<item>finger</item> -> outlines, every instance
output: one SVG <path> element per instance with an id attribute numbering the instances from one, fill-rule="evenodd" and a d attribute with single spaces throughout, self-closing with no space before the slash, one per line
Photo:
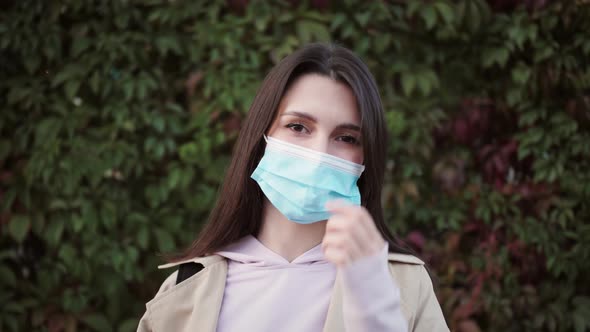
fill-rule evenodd
<path id="1" fill-rule="evenodd" d="M 334 216 L 343 215 L 348 216 L 360 222 L 370 224 L 369 228 L 373 228 L 377 233 L 377 230 L 373 220 L 369 212 L 362 206 L 357 205 L 353 205 L 345 201 L 341 200 L 334 200 L 326 203 L 326 207 L 333 217 Z"/>
<path id="2" fill-rule="evenodd" d="M 341 199 L 338 199 L 329 201 L 325 204 L 325 208 L 331 213 L 335 214 L 342 213 L 346 213 L 346 211 L 359 207 L 358 205 L 355 205 L 347 201 Z"/>
<path id="3" fill-rule="evenodd" d="M 343 267 L 347 265 L 351 262 L 351 260 L 349 256 L 344 250 L 334 247 L 330 247 L 332 246 L 326 248 L 324 255 L 327 260 L 331 262 L 338 267 Z"/>
<path id="4" fill-rule="evenodd" d="M 340 215 L 333 215 L 327 220 L 326 227 L 326 231 L 328 232 L 332 231 L 337 232 L 347 231 L 354 228 L 360 221 L 354 220 L 357 218 L 342 214 Z"/>
<path id="5" fill-rule="evenodd" d="M 358 258 L 374 254 L 380 250 L 385 243 L 383 237 L 376 227 L 368 212 L 363 211 L 357 216 L 352 217 L 342 214 L 338 215 L 334 215 L 328 220 L 326 228 L 326 234 L 336 233 L 337 234 L 344 234 L 350 238 L 350 241 L 354 241 L 355 248 L 350 253 L 355 260 Z M 368 221 L 360 221 L 359 218 L 368 218 Z"/>
<path id="6" fill-rule="evenodd" d="M 329 218 L 326 227 L 326 232 L 328 233 L 332 232 L 349 234 L 355 242 L 356 241 L 362 247 L 367 246 L 363 243 L 369 243 L 374 240 L 376 236 L 380 236 L 380 234 L 371 234 L 372 232 L 376 232 L 376 230 L 372 230 L 370 226 L 367 225 L 373 222 L 362 221 L 362 218 L 369 217 L 358 211 L 355 213 L 351 213 L 334 215 Z"/>
<path id="7" fill-rule="evenodd" d="M 354 238 L 352 234 L 347 233 L 343 232 L 330 232 L 325 235 L 322 241 L 322 249 L 326 250 L 325 249 L 329 247 L 336 248 L 342 250 L 344 250 L 353 261 L 362 257 L 363 257 L 363 252 L 361 244 Z"/>

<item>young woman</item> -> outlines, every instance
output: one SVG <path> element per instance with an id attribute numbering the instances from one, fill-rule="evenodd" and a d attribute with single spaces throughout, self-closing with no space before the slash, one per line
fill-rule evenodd
<path id="1" fill-rule="evenodd" d="M 413 331 L 448 331 L 428 274 L 421 259 L 406 254 L 386 227 L 380 201 L 384 175 L 387 137 L 383 111 L 376 84 L 366 65 L 349 50 L 335 45 L 312 44 L 297 51 L 284 59 L 267 75 L 254 100 L 241 132 L 217 202 L 204 229 L 184 256 L 161 268 L 180 267 L 163 284 L 153 300 L 147 303 L 147 309 L 139 324 L 138 331 Z"/>

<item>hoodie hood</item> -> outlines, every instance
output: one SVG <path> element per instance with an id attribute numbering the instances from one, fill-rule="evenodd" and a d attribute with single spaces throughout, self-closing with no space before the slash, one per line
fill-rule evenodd
<path id="1" fill-rule="evenodd" d="M 228 267 L 225 288 L 218 323 L 217 332 L 242 331 L 246 325 L 249 331 L 321 331 L 324 326 L 337 271 L 335 266 L 324 258 L 321 245 L 317 245 L 290 262 L 265 246 L 253 236 L 249 235 L 215 253 L 226 258 Z"/>
<path id="2" fill-rule="evenodd" d="M 293 267 L 298 267 L 322 264 L 330 264 L 325 258 L 320 244 L 312 248 L 295 259 L 290 263 L 283 257 L 268 248 L 252 235 L 249 235 L 233 243 L 215 253 L 224 257 L 234 263 L 239 263 L 254 267 L 282 267 L 286 268 Z"/>

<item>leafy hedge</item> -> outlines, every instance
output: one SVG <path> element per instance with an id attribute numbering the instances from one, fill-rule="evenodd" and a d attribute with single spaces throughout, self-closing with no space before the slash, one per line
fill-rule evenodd
<path id="1" fill-rule="evenodd" d="M 307 41 L 331 40 L 352 48 L 366 60 L 379 81 L 391 132 L 388 179 L 384 196 L 389 224 L 425 258 L 438 278 L 438 295 L 452 331 L 590 331 L 590 118 L 590 8 L 584 1 L 543 1 L 477 0 L 300 2 L 198 1 L 10 1 L 0 3 L 0 331 L 26 330 L 71 331 L 133 331 L 146 303 L 167 273 L 155 270 L 163 254 L 189 244 L 208 215 L 242 119 L 265 73 L 279 59 Z"/>

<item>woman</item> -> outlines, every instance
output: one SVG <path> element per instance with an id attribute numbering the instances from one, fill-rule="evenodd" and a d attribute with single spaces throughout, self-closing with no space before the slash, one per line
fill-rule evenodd
<path id="1" fill-rule="evenodd" d="M 386 130 L 381 102 L 374 79 L 363 62 L 347 49 L 335 45 L 313 44 L 300 49 L 284 59 L 267 75 L 254 100 L 241 132 L 217 202 L 204 229 L 183 257 L 161 268 L 181 267 L 165 281 L 153 300 L 147 303 L 147 311 L 139 323 L 139 331 L 448 331 L 430 279 L 422 261 L 404 252 L 387 228 L 383 216 L 380 198 L 384 175 L 386 148 Z"/>

